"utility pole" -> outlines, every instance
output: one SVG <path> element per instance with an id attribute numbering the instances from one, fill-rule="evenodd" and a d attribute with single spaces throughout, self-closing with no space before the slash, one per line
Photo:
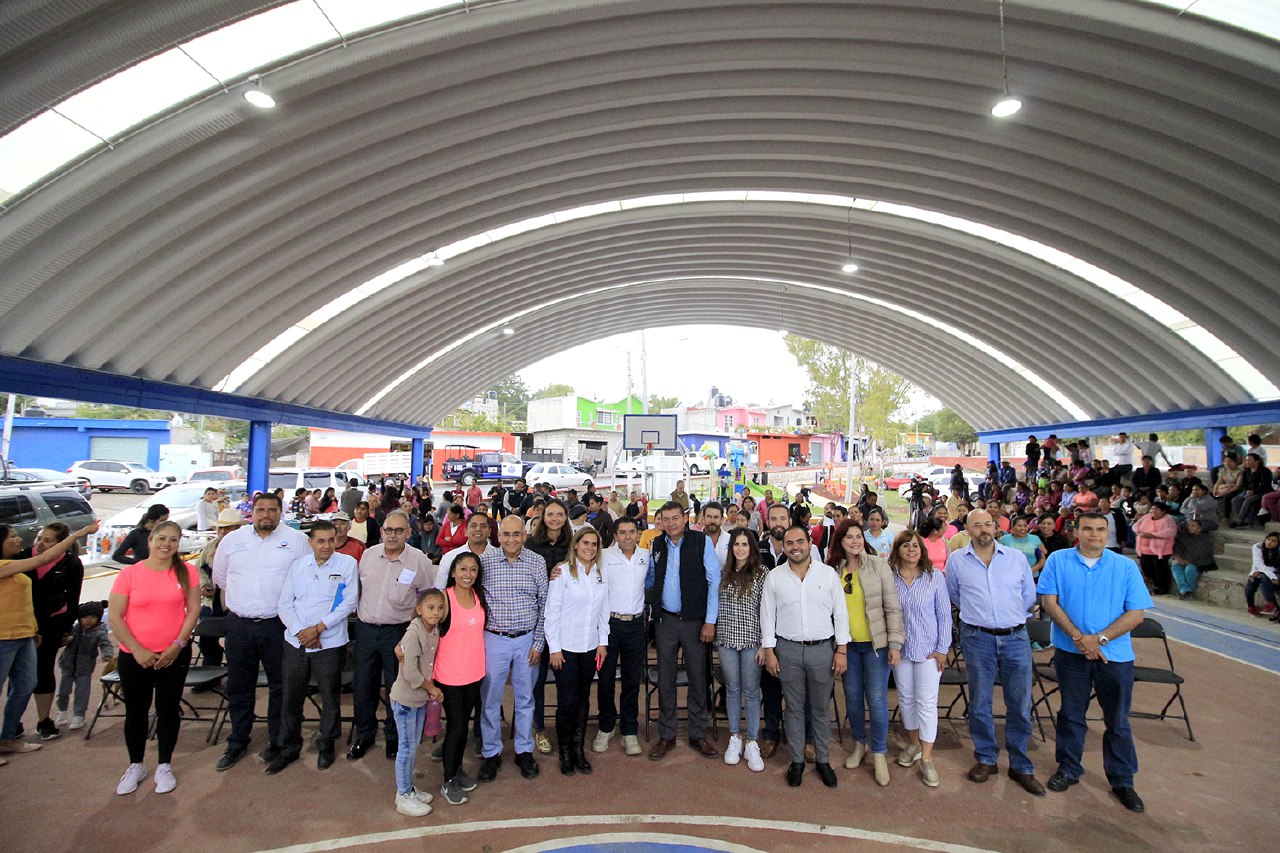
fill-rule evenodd
<path id="1" fill-rule="evenodd" d="M 856 358 L 850 353 L 849 360 L 849 395 L 850 399 L 848 437 L 848 451 L 846 455 L 846 492 L 845 497 L 846 505 L 852 506 L 855 494 L 854 483 L 854 451 L 859 450 L 859 470 L 861 470 L 860 444 L 858 440 L 856 415 L 857 411 L 857 391 Z"/>
<path id="2" fill-rule="evenodd" d="M 16 394 L 9 393 L 3 427 L 2 440 L 0 440 L 0 468 L 7 471 L 10 460 L 10 448 L 12 427 L 16 406 Z"/>
<path id="3" fill-rule="evenodd" d="M 647 360 L 645 334 L 641 329 L 640 334 L 641 399 L 641 408 L 642 414 L 649 414 L 649 397 L 647 387 Z"/>

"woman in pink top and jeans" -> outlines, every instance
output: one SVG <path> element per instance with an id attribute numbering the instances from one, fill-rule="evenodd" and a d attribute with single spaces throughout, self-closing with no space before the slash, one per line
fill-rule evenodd
<path id="1" fill-rule="evenodd" d="M 448 608 L 446 616 L 439 624 L 439 641 L 435 656 L 433 681 L 443 694 L 443 711 L 446 721 L 443 749 L 443 780 L 441 794 L 452 805 L 464 804 L 468 799 L 465 793 L 475 789 L 476 783 L 461 769 L 468 723 L 474 714 L 480 695 L 481 683 L 486 675 L 486 661 L 484 632 L 486 612 L 481 587 L 481 562 L 475 554 L 467 550 L 460 554 L 452 564 L 446 590 Z"/>
<path id="2" fill-rule="evenodd" d="M 1139 556 L 1139 564 L 1143 575 L 1153 595 L 1167 595 L 1171 589 L 1172 578 L 1170 560 L 1177 531 L 1177 523 L 1169 513 L 1169 508 L 1165 503 L 1155 502 L 1149 512 L 1139 517 L 1133 524 L 1136 551 Z"/>
<path id="3" fill-rule="evenodd" d="M 146 775 L 144 757 L 152 702 L 154 697 L 159 762 L 155 774 L 156 793 L 167 793 L 177 786 L 170 762 L 177 740 L 180 721 L 180 701 L 191 659 L 190 639 L 200 613 L 200 584 L 196 568 L 182 560 L 179 552 L 182 530 L 178 524 L 167 521 L 157 524 L 148 535 L 149 557 L 123 568 L 113 583 L 109 597 L 109 624 L 120 645 L 118 669 L 126 711 L 124 734 L 130 762 L 118 785 L 117 794 L 132 794 Z"/>

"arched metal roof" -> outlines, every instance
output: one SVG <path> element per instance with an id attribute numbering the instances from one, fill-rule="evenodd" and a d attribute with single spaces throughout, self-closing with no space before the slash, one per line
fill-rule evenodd
<path id="1" fill-rule="evenodd" d="M 1272 396 L 1280 379 L 1277 168 L 1280 49 L 1274 41 L 1148 4 L 1086 0 L 1024 0 L 1005 4 L 1011 85 L 1028 107 L 1005 123 L 988 115 L 1000 87 L 996 3 L 977 0 L 774 3 L 716 0 L 575 3 L 517 0 L 403 25 L 267 69 L 262 80 L 281 107 L 260 113 L 232 93 L 196 99 L 11 200 L 0 216 L 0 353 L 211 388 L 300 322 L 297 339 L 237 384 L 242 394 L 407 422 L 430 423 L 485 384 L 549 353 L 611 331 L 703 319 L 794 331 L 846 347 L 901 372 L 960 411 L 980 429 L 1245 402 Z M 1 96 L 0 132 L 109 72 L 273 4 L 179 0 L 156 7 L 131 1 L 25 2 L 0 45 Z M 348 302 L 334 318 L 308 329 L 308 315 L 397 266 L 465 238 L 591 204 L 597 213 L 489 241 Z M 930 213 L 915 218 L 792 201 L 795 193 L 868 199 Z M 752 199 L 616 208 L 605 203 L 667 194 L 754 190 Z M 1056 264 L 1027 253 L 1027 245 L 1049 247 L 1069 260 Z M 1085 282 L 1077 266 L 1096 268 L 1119 284 Z M 851 229 L 857 276 L 841 275 Z M 515 336 L 488 327 L 512 314 Z M 949 226 L 946 217 L 978 224 L 967 232 Z"/>

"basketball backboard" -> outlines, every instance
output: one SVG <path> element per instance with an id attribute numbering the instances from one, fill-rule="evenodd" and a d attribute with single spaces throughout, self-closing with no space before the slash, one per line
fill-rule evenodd
<path id="1" fill-rule="evenodd" d="M 629 415 L 624 415 L 623 432 L 623 449 L 637 451 L 655 450 L 670 451 L 677 451 L 678 441 L 676 426 L 677 420 L 676 415 Z"/>

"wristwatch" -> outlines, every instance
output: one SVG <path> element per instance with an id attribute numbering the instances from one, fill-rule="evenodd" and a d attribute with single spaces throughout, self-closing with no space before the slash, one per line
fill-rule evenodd
<path id="1" fill-rule="evenodd" d="M 1106 646 L 1110 641 L 1108 637 L 1104 634 L 1100 633 L 1098 634 L 1099 640 L 1099 646 Z"/>

